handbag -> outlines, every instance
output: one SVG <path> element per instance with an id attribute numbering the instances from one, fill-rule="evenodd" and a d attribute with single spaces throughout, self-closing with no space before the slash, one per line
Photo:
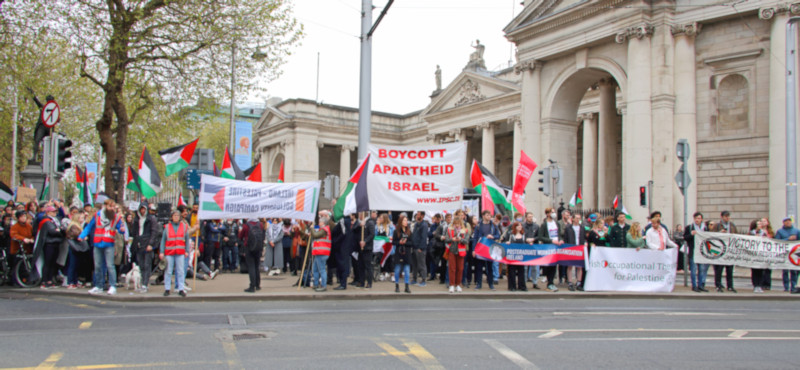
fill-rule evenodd
<path id="1" fill-rule="evenodd" d="M 76 239 L 68 239 L 67 243 L 68 241 L 69 246 L 73 251 L 78 252 L 85 252 L 89 250 L 90 248 L 87 242 L 88 241 L 79 241 Z"/>

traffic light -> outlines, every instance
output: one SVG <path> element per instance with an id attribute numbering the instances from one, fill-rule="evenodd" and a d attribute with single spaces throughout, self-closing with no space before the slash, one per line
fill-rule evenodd
<path id="1" fill-rule="evenodd" d="M 640 205 L 644 207 L 645 206 L 647 206 L 647 187 L 645 186 L 640 186 L 639 189 Z"/>
<path id="2" fill-rule="evenodd" d="M 539 188 L 539 191 L 543 192 L 545 196 L 550 196 L 551 192 L 551 185 L 552 183 L 551 178 L 550 169 L 551 168 L 547 167 L 537 172 L 542 176 L 538 181 L 542 184 Z"/>
<path id="3" fill-rule="evenodd" d="M 70 158 L 72 158 L 72 154 L 70 149 L 73 145 L 72 141 L 64 137 L 60 137 L 56 140 L 58 141 L 56 150 L 55 171 L 56 173 L 63 174 L 66 170 L 72 168 Z"/>

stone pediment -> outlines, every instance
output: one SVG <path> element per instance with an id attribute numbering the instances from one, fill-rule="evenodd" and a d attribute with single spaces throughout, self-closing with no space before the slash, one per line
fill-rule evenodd
<path id="1" fill-rule="evenodd" d="M 442 91 L 423 113 L 423 115 L 432 114 L 438 112 L 468 106 L 492 98 L 520 91 L 520 87 L 517 84 L 482 74 L 469 71 L 464 71 Z"/>
<path id="2" fill-rule="evenodd" d="M 289 116 L 278 108 L 271 106 L 267 106 L 264 112 L 257 122 L 253 130 L 257 131 L 267 127 L 268 126 L 273 123 L 283 121 L 289 118 Z"/>
<path id="3" fill-rule="evenodd" d="M 509 23 L 504 30 L 505 33 L 509 33 L 514 30 L 537 22 L 538 21 L 550 18 L 568 10 L 576 9 L 583 6 L 587 6 L 592 0 L 536 0 L 534 3 L 527 7 Z"/>

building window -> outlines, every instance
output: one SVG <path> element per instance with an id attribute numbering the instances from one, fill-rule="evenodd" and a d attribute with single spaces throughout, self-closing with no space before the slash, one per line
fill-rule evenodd
<path id="1" fill-rule="evenodd" d="M 748 81 L 745 77 L 739 74 L 731 74 L 726 76 L 719 82 L 717 90 L 718 122 L 718 129 L 720 133 L 742 130 L 749 128 L 749 96 L 750 94 Z"/>

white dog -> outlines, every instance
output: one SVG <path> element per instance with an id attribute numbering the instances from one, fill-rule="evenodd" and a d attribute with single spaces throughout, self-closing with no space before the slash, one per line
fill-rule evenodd
<path id="1" fill-rule="evenodd" d="M 125 275 L 125 285 L 127 290 L 133 289 L 139 291 L 141 287 L 141 274 L 139 266 L 135 263 L 134 263 L 131 270 Z"/>

